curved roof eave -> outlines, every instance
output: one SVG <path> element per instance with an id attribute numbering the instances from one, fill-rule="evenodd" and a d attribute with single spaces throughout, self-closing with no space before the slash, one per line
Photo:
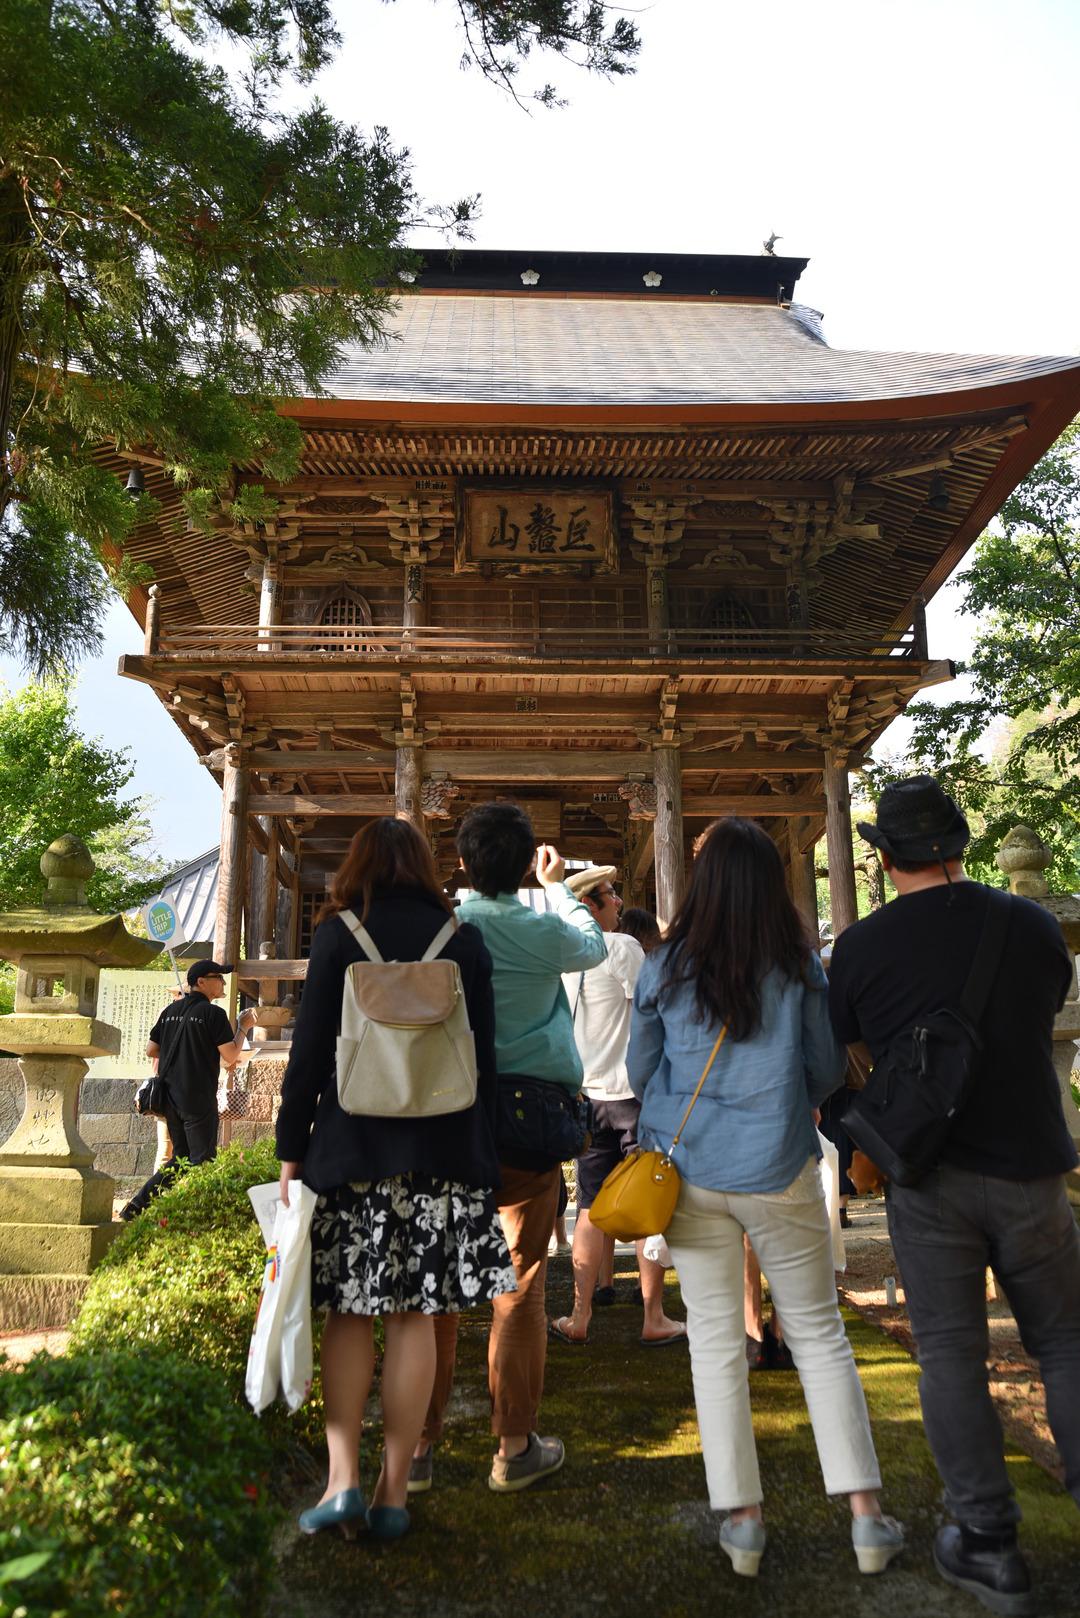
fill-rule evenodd
<path id="1" fill-rule="evenodd" d="M 391 422 L 549 427 L 691 427 L 831 423 L 863 423 L 948 418 L 1002 409 L 1062 403 L 1066 421 L 1080 411 L 1080 364 L 1078 360 L 1013 380 L 946 391 L 861 400 L 668 402 L 606 402 L 602 403 L 416 400 L 316 398 L 279 399 L 278 411 L 301 422 L 358 426 Z"/>

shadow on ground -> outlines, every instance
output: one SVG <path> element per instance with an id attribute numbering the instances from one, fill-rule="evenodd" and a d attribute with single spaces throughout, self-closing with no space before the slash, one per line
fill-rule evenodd
<path id="1" fill-rule="evenodd" d="M 758 1580 L 737 1579 L 716 1545 L 717 1518 L 708 1510 L 685 1347 L 648 1351 L 639 1347 L 640 1313 L 629 1300 L 637 1279 L 628 1269 L 617 1284 L 622 1306 L 597 1312 L 587 1348 L 550 1347 L 542 1430 L 565 1438 L 568 1458 L 562 1474 L 526 1493 L 500 1498 L 485 1487 L 493 1445 L 487 1431 L 485 1350 L 488 1311 L 463 1316 L 456 1391 L 446 1437 L 436 1453 L 434 1489 L 413 1506 L 414 1532 L 394 1546 L 283 1534 L 280 1550 L 281 1581 L 270 1608 L 272 1618 L 354 1618 L 358 1612 L 432 1618 L 589 1618 L 702 1618 L 728 1610 L 774 1618 L 974 1618 L 986 1609 L 940 1582 L 929 1557 L 933 1530 L 941 1519 L 940 1486 L 922 1433 L 915 1366 L 901 1346 L 850 1313 L 847 1325 L 866 1388 L 885 1482 L 884 1507 L 906 1524 L 910 1544 L 898 1563 L 879 1579 L 858 1576 L 850 1546 L 846 1505 L 825 1499 L 799 1381 L 793 1373 L 758 1373 L 751 1379 L 770 1540 Z M 1080 1608 L 1080 1526 L 1074 1505 L 1030 1458 L 1014 1450 L 1009 1465 L 1023 1506 L 1025 1545 L 1038 1571 L 1041 1618 L 1074 1618 Z M 549 1313 L 563 1313 L 572 1299 L 568 1260 L 551 1264 Z M 363 1482 L 370 1489 L 378 1466 L 378 1428 L 364 1449 Z M 682 1314 L 672 1288 L 671 1312 Z"/>

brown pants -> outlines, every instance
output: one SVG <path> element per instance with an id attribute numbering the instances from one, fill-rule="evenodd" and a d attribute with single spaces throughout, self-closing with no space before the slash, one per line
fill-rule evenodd
<path id="1" fill-rule="evenodd" d="M 543 1387 L 547 1340 L 545 1292 L 549 1242 L 557 1209 L 561 1169 L 557 1166 L 541 1173 L 501 1166 L 502 1185 L 496 1201 L 517 1281 L 517 1290 L 494 1299 L 488 1358 L 493 1433 L 497 1436 L 527 1434 L 536 1428 Z"/>
<path id="2" fill-rule="evenodd" d="M 517 1280 L 517 1292 L 501 1295 L 493 1301 L 493 1321 L 489 1341 L 489 1386 L 492 1404 L 492 1432 L 498 1436 L 526 1434 L 536 1427 L 543 1386 L 547 1338 L 545 1291 L 548 1246 L 558 1205 L 561 1171 L 558 1167 L 539 1173 L 501 1166 L 502 1187 L 497 1193 L 497 1205 Z M 441 1437 L 454 1377 L 459 1315 L 434 1316 L 437 1360 L 434 1385 L 422 1435 L 423 1443 L 433 1443 Z"/>

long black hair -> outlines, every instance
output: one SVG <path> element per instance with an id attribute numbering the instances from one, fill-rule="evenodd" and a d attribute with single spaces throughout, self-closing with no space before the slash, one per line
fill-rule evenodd
<path id="1" fill-rule="evenodd" d="M 773 967 L 792 980 L 803 974 L 812 948 L 801 918 L 786 889 L 782 860 L 773 839 L 754 821 L 733 817 L 715 821 L 699 840 L 686 895 L 666 935 L 668 950 L 664 988 L 692 983 L 700 1020 L 727 1024 L 732 1040 L 748 1039 L 761 1025 L 761 983 Z"/>

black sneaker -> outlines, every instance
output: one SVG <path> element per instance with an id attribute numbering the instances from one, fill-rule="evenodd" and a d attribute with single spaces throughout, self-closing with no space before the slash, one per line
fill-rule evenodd
<path id="1" fill-rule="evenodd" d="M 933 1559 L 938 1572 L 949 1583 L 971 1594 L 991 1611 L 1012 1618 L 1021 1618 L 1035 1612 L 1035 1602 L 1027 1565 L 1018 1547 L 1015 1531 L 984 1533 L 953 1523 L 939 1529 L 934 1540 Z"/>

